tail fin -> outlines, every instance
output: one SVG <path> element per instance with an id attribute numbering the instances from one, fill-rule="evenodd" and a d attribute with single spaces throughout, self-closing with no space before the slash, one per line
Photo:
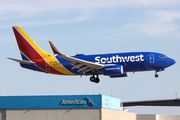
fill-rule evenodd
<path id="1" fill-rule="evenodd" d="M 19 47 L 20 53 L 21 51 L 22 59 L 25 60 L 36 60 L 44 58 L 48 56 L 48 53 L 44 52 L 29 36 L 24 32 L 20 26 L 14 26 L 12 27 L 17 41 Z"/>
<path id="2" fill-rule="evenodd" d="M 18 44 L 23 60 L 20 60 L 12 58 L 7 58 L 13 60 L 20 63 L 22 68 L 23 67 L 29 69 L 30 69 L 43 72 L 55 74 L 66 75 L 59 70 L 51 66 L 49 62 L 50 58 L 54 56 L 53 55 L 45 52 L 25 33 L 19 26 L 14 26 L 12 27 Z"/>

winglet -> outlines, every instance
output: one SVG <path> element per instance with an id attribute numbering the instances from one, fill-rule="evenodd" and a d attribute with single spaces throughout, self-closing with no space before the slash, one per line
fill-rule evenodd
<path id="1" fill-rule="evenodd" d="M 51 41 L 48 41 L 54 53 L 55 54 L 62 55 L 56 48 Z"/>

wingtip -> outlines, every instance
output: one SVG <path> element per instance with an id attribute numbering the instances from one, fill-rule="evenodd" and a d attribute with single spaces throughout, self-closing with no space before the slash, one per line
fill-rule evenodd
<path id="1" fill-rule="evenodd" d="M 7 59 L 11 59 L 12 58 L 6 57 Z"/>
<path id="2" fill-rule="evenodd" d="M 48 41 L 52 49 L 55 54 L 62 55 L 53 44 L 51 41 Z"/>

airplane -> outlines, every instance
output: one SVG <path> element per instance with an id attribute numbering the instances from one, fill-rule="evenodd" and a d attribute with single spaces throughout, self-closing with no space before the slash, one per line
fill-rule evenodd
<path id="1" fill-rule="evenodd" d="M 86 75 L 91 75 L 90 80 L 92 82 L 98 83 L 100 82 L 99 75 L 103 75 L 111 77 L 109 78 L 127 77 L 129 72 L 150 71 L 155 71 L 155 76 L 157 79 L 158 75 L 157 72 L 163 71 L 168 67 L 176 63 L 175 59 L 170 58 L 163 54 L 154 52 L 131 52 L 121 53 L 99 54 L 90 55 L 80 54 L 78 53 L 74 56 L 70 56 L 60 53 L 50 40 L 49 43 L 51 47 L 54 54 L 47 53 L 42 50 L 23 30 L 20 26 L 12 26 L 13 29 L 17 43 L 18 44 L 22 60 L 13 58 L 7 58 L 14 61 L 19 62 L 21 67 L 32 70 L 41 72 L 62 75 L 81 75 L 79 76 Z"/>

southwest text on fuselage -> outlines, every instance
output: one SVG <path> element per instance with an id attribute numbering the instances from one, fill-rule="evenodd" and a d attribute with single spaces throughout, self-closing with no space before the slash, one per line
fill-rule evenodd
<path id="1" fill-rule="evenodd" d="M 102 58 L 99 56 L 95 57 L 96 64 L 97 63 L 103 63 L 101 64 L 110 63 L 127 62 L 135 62 L 136 60 L 136 62 L 140 61 L 144 61 L 143 57 L 144 59 L 144 55 L 140 54 L 141 55 L 131 56 L 120 56 L 118 55 L 110 57 L 102 57 Z"/>

